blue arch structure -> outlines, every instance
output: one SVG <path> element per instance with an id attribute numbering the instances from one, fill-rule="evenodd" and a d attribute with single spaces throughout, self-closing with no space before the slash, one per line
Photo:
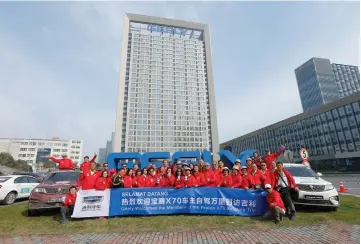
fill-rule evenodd
<path id="1" fill-rule="evenodd" d="M 148 153 L 144 153 L 141 158 L 141 164 L 140 166 L 142 169 L 147 167 L 150 164 L 155 164 L 158 169 L 162 164 L 162 162 L 151 162 L 152 159 L 169 159 L 170 157 L 170 153 L 168 152 L 146 152 Z"/>
<path id="2" fill-rule="evenodd" d="M 118 171 L 120 167 L 119 165 L 119 161 L 128 159 L 129 160 L 135 159 L 137 160 L 141 160 L 142 154 L 137 152 L 129 152 L 125 153 L 123 152 L 120 152 L 116 153 L 112 153 L 107 156 L 106 162 L 108 163 L 109 169 L 116 169 L 116 171 Z M 129 168 L 133 166 L 133 164 L 131 163 L 127 163 L 127 168 Z"/>
<path id="3" fill-rule="evenodd" d="M 156 164 L 157 168 L 161 166 L 161 162 L 152 162 L 152 160 L 157 159 L 170 159 L 170 152 L 148 152 L 143 154 L 136 152 L 115 152 L 117 153 L 112 153 L 108 155 L 106 161 L 109 165 L 109 169 L 113 169 L 120 170 L 119 162 L 122 160 L 137 160 L 141 162 L 140 168 L 145 168 L 151 164 Z M 175 152 L 172 156 L 172 161 L 179 160 L 183 158 L 187 159 L 194 158 L 202 158 L 206 162 L 210 163 L 212 158 L 210 157 L 212 156 L 210 151 L 204 150 L 203 152 L 197 151 Z M 127 163 L 127 168 L 133 167 L 133 162 Z M 187 164 L 191 163 L 198 164 L 198 161 L 189 161 L 188 159 Z"/>
<path id="4" fill-rule="evenodd" d="M 237 157 L 231 152 L 228 150 L 223 150 L 218 153 L 218 154 L 223 162 L 224 162 L 225 166 L 231 169 L 235 163 L 237 159 L 241 160 L 241 165 L 244 166 L 246 165 L 246 160 L 248 157 L 252 157 L 253 153 L 257 151 L 258 150 L 253 149 L 252 150 L 248 150 L 243 152 Z"/>

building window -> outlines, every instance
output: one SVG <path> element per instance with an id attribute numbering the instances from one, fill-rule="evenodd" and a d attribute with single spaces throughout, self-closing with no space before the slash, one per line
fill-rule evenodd
<path id="1" fill-rule="evenodd" d="M 353 109 L 355 112 L 359 112 L 360 111 L 360 107 L 359 103 L 355 102 L 357 103 L 353 103 L 352 105 Z"/>
<path id="2" fill-rule="evenodd" d="M 20 148 L 20 151 L 27 151 L 27 148 Z"/>
<path id="3" fill-rule="evenodd" d="M 333 117 L 337 119 L 339 117 L 338 114 L 337 109 L 333 109 L 332 111 Z"/>
<path id="4" fill-rule="evenodd" d="M 348 128 L 348 123 L 346 118 L 342 118 L 344 119 L 341 119 L 342 127 L 344 128 Z"/>
<path id="5" fill-rule="evenodd" d="M 359 132 L 357 128 L 355 128 L 351 130 L 352 134 L 352 137 L 356 140 L 360 139 L 359 138 Z"/>
<path id="6" fill-rule="evenodd" d="M 339 141 L 344 141 L 345 139 L 342 131 L 337 133 L 339 134 L 338 135 Z"/>

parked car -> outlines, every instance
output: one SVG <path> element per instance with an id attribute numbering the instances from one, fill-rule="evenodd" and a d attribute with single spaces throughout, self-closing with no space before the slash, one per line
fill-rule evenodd
<path id="1" fill-rule="evenodd" d="M 1 203 L 6 205 L 10 205 L 14 203 L 16 199 L 27 198 L 29 197 L 32 191 L 39 183 L 36 178 L 32 177 L 33 176 L 15 175 L 11 175 L 7 176 L 0 176 L 0 201 Z"/>
<path id="2" fill-rule="evenodd" d="M 26 172 L 16 172 L 12 174 L 15 175 L 27 175 L 32 176 L 38 180 L 38 182 L 42 182 L 45 179 L 46 175 L 47 174 L 42 173 Z"/>
<path id="3" fill-rule="evenodd" d="M 74 171 L 70 170 L 68 171 L 58 171 L 50 172 L 44 181 L 35 188 L 32 192 L 29 198 L 28 211 L 28 215 L 31 216 L 35 214 L 38 210 L 49 209 L 55 209 L 60 207 L 65 198 L 65 196 L 68 192 L 70 186 L 76 186 L 80 173 L 80 171 Z"/>
<path id="4" fill-rule="evenodd" d="M 293 176 L 298 186 L 300 191 L 298 200 L 293 203 L 300 205 L 319 206 L 325 207 L 336 211 L 340 205 L 340 201 L 338 193 L 334 186 L 330 182 L 326 181 L 321 178 L 322 173 L 317 173 L 312 169 L 300 164 L 284 164 L 285 169 L 289 171 Z"/>

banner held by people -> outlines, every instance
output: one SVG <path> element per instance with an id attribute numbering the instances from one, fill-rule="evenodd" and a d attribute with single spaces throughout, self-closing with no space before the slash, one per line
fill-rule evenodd
<path id="1" fill-rule="evenodd" d="M 140 189 L 130 188 L 121 188 L 102 191 L 88 190 L 79 191 L 72 218 L 79 218 L 109 216 L 140 215 L 153 215 L 192 214 L 226 215 L 247 216 L 261 216 L 266 212 L 267 208 L 265 197 L 266 195 L 264 191 L 252 190 L 248 191 L 240 189 L 228 188 L 214 188 L 207 187 L 203 188 L 184 188 L 180 189 L 166 188 L 144 188 Z"/>
<path id="2" fill-rule="evenodd" d="M 110 191 L 109 189 L 101 191 L 96 190 L 92 189 L 90 190 L 79 190 L 77 194 L 77 200 L 75 204 L 73 213 L 72 218 L 79 218 L 98 217 L 109 216 Z"/>

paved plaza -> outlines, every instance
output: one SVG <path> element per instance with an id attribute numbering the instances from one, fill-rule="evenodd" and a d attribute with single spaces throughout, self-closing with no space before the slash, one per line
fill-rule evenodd
<path id="1" fill-rule="evenodd" d="M 59 243 L 63 244 L 76 243 L 82 243 L 86 244 L 95 243 L 99 244 L 120 243 L 158 244 L 162 243 L 166 244 L 185 243 L 201 244 L 208 243 L 232 243 L 237 244 L 241 243 L 254 244 L 302 243 L 341 244 L 350 244 L 359 243 L 360 237 L 360 227 L 343 224 L 334 225 L 315 225 L 299 227 L 284 227 L 280 226 L 270 229 L 261 228 L 254 230 L 221 231 L 217 230 L 206 231 L 170 232 L 151 232 L 129 233 L 88 234 L 72 234 L 72 236 L 66 235 L 44 235 L 5 237 L 0 238 L 2 244 L 20 244 L 24 243 L 49 244 Z"/>

